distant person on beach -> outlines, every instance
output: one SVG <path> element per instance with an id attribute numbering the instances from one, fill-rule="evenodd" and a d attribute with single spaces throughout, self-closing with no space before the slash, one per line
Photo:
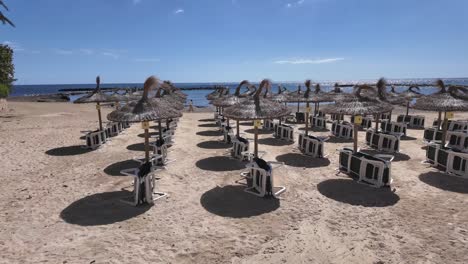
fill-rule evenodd
<path id="1" fill-rule="evenodd" d="M 193 100 L 190 100 L 189 105 L 189 110 L 187 111 L 191 112 L 194 112 L 193 104 Z"/>

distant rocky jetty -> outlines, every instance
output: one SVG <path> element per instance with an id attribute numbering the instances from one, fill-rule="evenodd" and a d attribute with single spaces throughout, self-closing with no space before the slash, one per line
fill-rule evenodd
<path id="1" fill-rule="evenodd" d="M 71 101 L 69 96 L 65 94 L 59 93 L 60 94 L 55 94 L 35 95 L 19 96 L 11 97 L 7 98 L 8 101 L 25 102 L 67 102 Z"/>

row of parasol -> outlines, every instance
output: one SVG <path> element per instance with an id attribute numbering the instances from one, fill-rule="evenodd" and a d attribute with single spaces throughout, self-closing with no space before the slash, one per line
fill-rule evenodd
<path id="1" fill-rule="evenodd" d="M 341 90 L 339 84 L 335 84 L 334 90 L 327 92 L 322 91 L 318 83 L 312 91 L 312 83 L 309 79 L 305 83 L 306 90 L 288 91 L 279 87 L 277 94 L 271 94 L 272 83 L 266 79 L 261 82 L 258 88 L 247 81 L 242 81 L 235 90 L 234 94 L 229 94 L 229 89 L 221 88 L 207 95 L 207 99 L 222 112 L 224 116 L 237 121 L 237 136 L 239 136 L 239 120 L 252 120 L 256 121 L 268 119 L 278 119 L 290 115 L 291 112 L 286 103 L 306 103 L 305 134 L 307 135 L 309 128 L 308 123 L 311 103 L 315 103 L 315 111 L 319 111 L 319 104 L 323 102 L 332 102 L 321 110 L 325 113 L 339 115 L 348 115 L 356 117 L 370 115 L 374 115 L 377 127 L 380 114 L 388 113 L 392 111 L 394 105 L 406 106 L 408 115 L 411 102 L 417 99 L 413 107 L 415 109 L 430 111 L 435 111 L 439 113 L 439 120 L 438 124 L 442 124 L 443 133 L 442 144 L 444 146 L 447 127 L 448 112 L 468 111 L 468 88 L 460 86 L 450 86 L 446 87 L 442 80 L 438 80 L 434 85 L 439 87 L 439 92 L 427 95 L 420 93 L 419 87 L 412 85 L 405 91 L 401 93 L 396 93 L 393 88 L 390 92 L 386 91 L 386 80 L 382 78 L 374 85 L 363 84 L 354 86 L 353 93 L 346 93 Z M 258 157 L 258 123 L 254 121 L 254 156 Z M 357 125 L 355 122 L 354 135 L 354 151 L 357 151 Z M 249 89 L 245 92 L 240 94 L 240 89 L 244 86 Z M 440 122 L 442 112 L 444 115 L 444 122 Z"/>
<path id="2" fill-rule="evenodd" d="M 115 103 L 126 102 L 124 106 L 108 114 L 107 119 L 111 121 L 118 122 L 141 123 L 144 130 L 145 140 L 145 159 L 147 163 L 150 159 L 149 150 L 149 121 L 158 121 L 159 135 L 162 141 L 162 122 L 166 121 L 168 126 L 168 120 L 177 118 L 182 116 L 182 112 L 187 95 L 183 93 L 168 81 L 161 82 L 160 80 L 153 76 L 150 77 L 145 81 L 142 93 L 124 94 L 115 93 L 113 94 L 107 94 L 101 91 L 100 86 L 100 76 L 96 78 L 97 87 L 93 92 L 78 99 L 73 103 L 96 103 L 96 107 L 98 112 L 99 124 L 99 129 L 102 130 L 101 103 Z"/>

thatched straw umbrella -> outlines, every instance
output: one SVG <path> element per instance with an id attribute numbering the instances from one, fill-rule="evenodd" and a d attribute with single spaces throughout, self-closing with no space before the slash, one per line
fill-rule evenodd
<path id="1" fill-rule="evenodd" d="M 252 86 L 249 81 L 245 80 L 242 80 L 236 88 L 235 93 L 231 95 L 227 95 L 223 97 L 218 98 L 212 101 L 213 105 L 222 109 L 232 106 L 238 103 L 243 99 L 247 98 L 250 94 L 252 90 L 251 88 Z M 237 135 L 239 138 L 240 130 L 239 120 L 236 120 Z M 240 90 L 244 85 L 248 88 L 248 92 L 242 94 L 241 95 Z M 227 122 L 229 125 L 229 119 L 228 117 Z"/>
<path id="2" fill-rule="evenodd" d="M 394 108 L 389 103 L 385 102 L 384 94 L 380 93 L 376 88 L 366 85 L 360 85 L 355 89 L 353 98 L 348 100 L 340 101 L 337 102 L 333 105 L 329 105 L 323 111 L 329 114 L 347 115 L 356 116 L 362 116 L 366 114 L 378 115 L 384 113 L 391 111 Z M 354 127 L 354 151 L 357 152 L 358 130 L 358 126 L 355 122 Z M 366 91 L 366 94 L 361 92 Z"/>
<path id="3" fill-rule="evenodd" d="M 456 86 L 451 86 L 447 89 L 444 84 L 442 80 L 437 80 L 437 84 L 440 88 L 440 91 L 430 95 L 428 95 L 418 99 L 417 100 L 414 106 L 415 109 L 430 111 L 435 111 L 439 112 L 439 116 L 438 127 L 440 126 L 440 116 L 443 111 L 444 113 L 444 119 L 442 125 L 443 132 L 442 135 L 442 146 L 445 146 L 447 126 L 448 125 L 447 116 L 447 112 L 464 111 L 468 111 L 468 101 L 462 99 L 464 97 L 460 97 L 460 93 L 463 93 L 463 90 Z"/>
<path id="4" fill-rule="evenodd" d="M 420 91 L 420 88 L 414 84 L 407 89 L 408 90 L 399 94 L 399 95 L 405 102 L 406 100 L 406 113 L 407 117 L 409 114 L 409 110 L 411 101 L 414 99 L 419 98 L 423 96 L 419 91 Z"/>
<path id="5" fill-rule="evenodd" d="M 109 120 L 117 122 L 142 122 L 145 136 L 145 160 L 149 162 L 149 121 L 159 121 L 159 128 L 160 138 L 162 135 L 161 120 L 175 118 L 182 116 L 180 112 L 172 108 L 165 101 L 148 98 L 148 93 L 159 85 L 159 81 L 156 77 L 152 76 L 144 82 L 144 91 L 141 99 L 137 102 L 131 102 L 119 110 L 116 110 L 110 113 L 107 117 Z"/>
<path id="6" fill-rule="evenodd" d="M 290 114 L 289 109 L 285 106 L 279 103 L 270 100 L 265 98 L 261 94 L 263 89 L 267 89 L 267 90 L 271 88 L 271 82 L 266 79 L 260 83 L 259 88 L 254 94 L 252 99 L 242 101 L 232 106 L 225 109 L 225 116 L 235 120 L 252 120 L 257 121 L 265 119 L 273 119 L 280 118 L 289 114 Z M 254 156 L 258 158 L 258 124 L 254 124 Z"/>
<path id="7" fill-rule="evenodd" d="M 99 127 L 102 132 L 103 128 L 102 123 L 101 110 L 100 103 L 105 102 L 114 102 L 115 100 L 111 95 L 105 94 L 101 92 L 100 87 L 100 76 L 96 76 L 96 84 L 97 84 L 95 89 L 92 93 L 79 98 L 73 102 L 78 104 L 85 103 L 96 103 L 96 108 L 98 112 L 99 123 Z"/>

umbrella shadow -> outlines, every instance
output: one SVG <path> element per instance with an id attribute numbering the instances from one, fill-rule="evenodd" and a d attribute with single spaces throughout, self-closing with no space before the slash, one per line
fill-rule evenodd
<path id="1" fill-rule="evenodd" d="M 363 149 L 359 151 L 373 156 L 379 154 L 383 154 L 390 155 L 394 156 L 393 162 L 403 161 L 407 161 L 411 159 L 411 158 L 409 155 L 401 153 L 396 153 L 380 152 L 376 150 L 370 149 Z"/>
<path id="2" fill-rule="evenodd" d="M 207 130 L 205 131 L 200 131 L 196 133 L 196 135 L 203 136 L 221 136 L 222 134 L 222 132 L 217 130 Z"/>
<path id="3" fill-rule="evenodd" d="M 468 193 L 468 179 L 458 178 L 456 176 L 452 176 L 439 172 L 428 172 L 420 175 L 419 179 L 423 182 L 434 187 L 444 190 L 459 193 Z"/>
<path id="4" fill-rule="evenodd" d="M 80 155 L 88 153 L 92 151 L 92 149 L 84 148 L 82 146 L 76 145 L 77 146 L 73 146 L 61 147 L 48 150 L 45 152 L 47 155 L 54 156 L 71 156 Z"/>
<path id="5" fill-rule="evenodd" d="M 308 131 L 315 132 L 327 132 L 331 130 L 327 128 L 313 127 L 309 127 Z M 301 127 L 299 128 L 298 129 L 298 130 L 305 131 L 305 127 Z"/>
<path id="6" fill-rule="evenodd" d="M 217 127 L 218 125 L 214 123 L 207 123 L 203 124 L 199 124 L 198 127 Z"/>
<path id="7" fill-rule="evenodd" d="M 118 200 L 132 195 L 132 193 L 127 191 L 118 191 L 114 192 L 109 192 L 90 195 L 74 202 L 60 212 L 61 218 L 68 223 L 83 226 L 91 226 L 106 225 L 124 221 L 142 214 L 151 208 L 151 206 L 140 206 L 136 207 L 125 204 Z"/>
<path id="8" fill-rule="evenodd" d="M 297 153 L 288 153 L 286 154 L 280 155 L 276 157 L 276 161 L 282 162 L 289 166 L 296 167 L 312 168 L 325 167 L 329 165 L 331 161 L 327 158 L 315 158 Z"/>
<path id="9" fill-rule="evenodd" d="M 203 159 L 197 161 L 195 165 L 200 169 L 210 171 L 215 171 L 219 172 L 224 171 L 233 171 L 240 170 L 245 168 L 245 165 L 241 162 L 237 160 L 232 159 L 228 157 L 222 156 L 217 156 L 215 157 L 211 157 Z"/>
<path id="10" fill-rule="evenodd" d="M 159 136 L 159 132 L 150 132 L 148 133 L 150 138 L 151 137 Z M 145 134 L 143 133 L 139 134 L 138 133 L 138 137 L 143 138 L 145 138 Z"/>
<path id="11" fill-rule="evenodd" d="M 159 130 L 159 125 L 153 125 L 155 126 L 150 126 L 150 129 Z"/>
<path id="12" fill-rule="evenodd" d="M 216 120 L 212 119 L 201 119 L 197 121 L 201 122 L 213 122 Z"/>
<path id="13" fill-rule="evenodd" d="M 403 141 L 417 140 L 417 138 L 408 136 L 403 136 L 400 138 L 402 142 Z"/>
<path id="14" fill-rule="evenodd" d="M 134 143 L 136 144 L 129 145 L 126 147 L 128 150 L 135 151 L 145 151 L 145 144 L 143 143 Z M 151 146 L 150 145 L 150 150 L 152 150 Z"/>
<path id="15" fill-rule="evenodd" d="M 263 139 L 259 139 L 258 142 L 260 144 L 272 146 L 283 146 L 290 145 L 294 144 L 294 142 L 283 140 L 275 138 L 261 138 Z"/>
<path id="16" fill-rule="evenodd" d="M 257 132 L 260 135 L 267 134 L 271 134 L 275 131 L 263 129 L 258 129 Z M 255 133 L 255 129 L 251 128 L 253 129 L 249 129 L 243 131 L 247 133 L 253 134 Z"/>
<path id="17" fill-rule="evenodd" d="M 197 143 L 197 147 L 207 149 L 223 149 L 231 147 L 231 146 L 232 145 L 228 144 L 218 141 L 206 141 L 202 142 L 201 141 L 198 145 Z"/>
<path id="18" fill-rule="evenodd" d="M 243 218 L 257 216 L 275 211 L 280 207 L 280 200 L 273 198 L 261 198 L 244 192 L 245 186 L 233 186 L 220 187 L 216 187 L 206 192 L 201 196 L 200 201 L 201 205 L 209 212 L 218 216 L 234 218 Z"/>
<path id="19" fill-rule="evenodd" d="M 388 188 L 376 188 L 358 183 L 350 179 L 331 179 L 319 183 L 317 186 L 318 191 L 325 196 L 336 201 L 356 206 L 373 207 L 383 207 L 395 205 L 400 199 L 400 197 Z"/>
<path id="20" fill-rule="evenodd" d="M 110 176 L 127 176 L 125 175 L 120 173 L 121 170 L 127 169 L 136 168 L 140 167 L 140 163 L 134 160 L 130 159 L 131 160 L 127 160 L 114 163 L 106 167 L 104 170 L 105 173 Z"/>
<path id="21" fill-rule="evenodd" d="M 349 139 L 336 137 L 334 136 L 330 136 L 330 138 L 326 141 L 329 143 L 352 143 L 353 141 L 353 139 Z"/>

